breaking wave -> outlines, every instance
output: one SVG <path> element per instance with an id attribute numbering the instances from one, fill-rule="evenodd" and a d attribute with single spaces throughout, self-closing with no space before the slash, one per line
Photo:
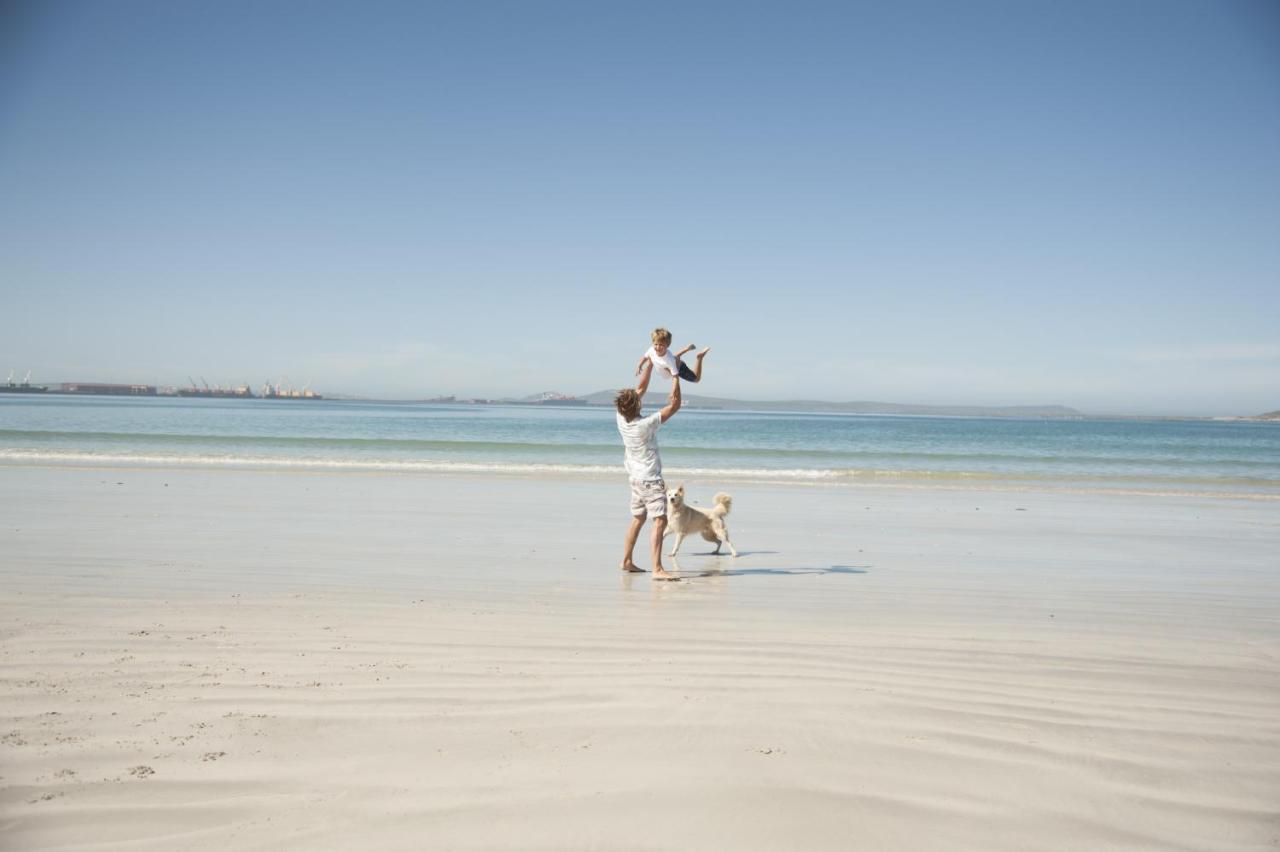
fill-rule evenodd
<path id="1" fill-rule="evenodd" d="M 665 472 L 668 479 L 684 478 L 838 485 L 891 485 L 903 487 L 982 488 L 1006 490 L 1056 490 L 1177 496 L 1211 496 L 1280 501 L 1280 480 L 1231 477 L 1148 476 L 1137 477 L 1094 474 L 1023 474 L 983 471 L 859 468 L 793 468 L 692 466 L 667 463 Z M 13 448 L 0 448 L 0 464 L 40 466 L 70 466 L 280 470 L 418 474 L 491 474 L 520 476 L 621 477 L 621 463 L 598 464 L 522 461 L 339 458 L 201 453 L 122 452 Z"/>

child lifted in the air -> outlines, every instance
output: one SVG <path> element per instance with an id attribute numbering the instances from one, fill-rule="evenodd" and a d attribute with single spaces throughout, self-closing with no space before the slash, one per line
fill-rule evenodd
<path id="1" fill-rule="evenodd" d="M 670 347 L 672 336 L 670 331 L 661 327 L 654 330 L 651 335 L 653 345 L 644 353 L 637 367 L 636 373 L 640 374 L 644 371 L 646 362 L 665 371 L 671 377 L 679 376 L 682 380 L 693 383 L 699 382 L 702 374 L 703 360 L 710 350 L 710 346 L 698 352 L 695 357 L 695 366 L 691 369 L 680 357 L 695 349 L 694 344 L 689 344 L 678 352 L 672 354 Z"/>

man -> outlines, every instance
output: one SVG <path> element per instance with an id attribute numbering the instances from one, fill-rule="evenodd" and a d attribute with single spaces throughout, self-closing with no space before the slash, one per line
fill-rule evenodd
<path id="1" fill-rule="evenodd" d="M 633 561 L 633 551 L 646 517 L 653 521 L 651 537 L 654 580 L 674 581 L 680 579 L 664 570 L 661 560 L 663 539 L 666 527 L 666 492 L 657 440 L 657 430 L 681 408 L 680 378 L 675 375 L 668 405 L 653 415 L 641 418 L 642 400 L 652 374 L 652 362 L 644 368 L 640 384 L 634 389 L 622 389 L 615 397 L 617 412 L 617 425 L 624 444 L 625 466 L 630 478 L 632 519 L 625 536 L 624 553 L 621 569 L 626 572 L 643 572 Z"/>

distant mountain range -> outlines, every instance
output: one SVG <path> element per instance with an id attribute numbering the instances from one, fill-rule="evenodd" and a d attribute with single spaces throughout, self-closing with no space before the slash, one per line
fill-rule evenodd
<path id="1" fill-rule="evenodd" d="M 685 393 L 683 403 L 690 408 L 699 408 L 772 412 L 801 412 L 858 414 L 1011 417 L 1083 417 L 1078 410 L 1060 405 L 1014 406 L 926 405 L 890 403 L 869 401 L 835 402 L 811 400 L 758 401 L 704 396 Z M 602 390 L 581 397 L 590 404 L 612 406 L 615 390 Z M 645 407 L 651 410 L 666 404 L 667 394 L 651 391 L 644 398 Z"/>

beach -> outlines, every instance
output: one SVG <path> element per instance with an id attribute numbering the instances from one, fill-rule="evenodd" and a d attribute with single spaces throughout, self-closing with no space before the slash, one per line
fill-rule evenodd
<path id="1" fill-rule="evenodd" d="M 0 311 L 0 852 L 1280 852 L 1280 1 L 1064 3 L 364 3 L 18 2 L 0 4 Z"/>
<path id="2" fill-rule="evenodd" d="M 0 847 L 31 850 L 320 849 L 1266 849 L 1280 840 L 1280 575 L 1280 527 L 1273 499 L 1001 489 L 734 482 L 730 529 L 741 558 L 709 556 L 706 542 L 687 540 L 672 585 L 617 571 L 627 492 L 623 477 L 13 465 L 0 469 L 0 708 Z M 689 498 L 706 506 L 720 482 L 688 481 Z"/>

